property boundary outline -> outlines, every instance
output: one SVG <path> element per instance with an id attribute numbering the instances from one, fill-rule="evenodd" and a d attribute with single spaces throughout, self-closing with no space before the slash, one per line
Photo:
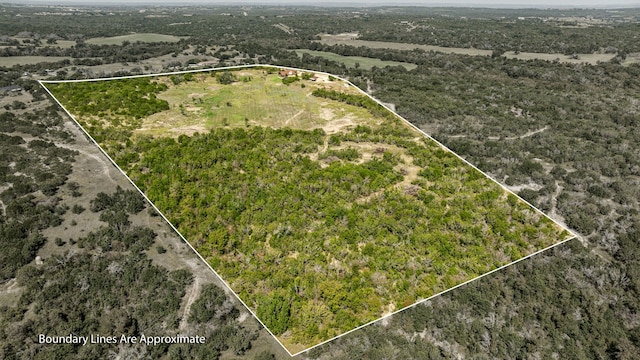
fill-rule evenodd
<path id="1" fill-rule="evenodd" d="M 162 73 L 87 79 L 63 80 L 38 80 L 38 82 L 50 96 L 76 124 L 90 140 L 125 177 L 154 209 L 215 275 L 247 310 L 266 330 L 291 357 L 304 353 L 356 331 L 426 302 L 446 293 L 513 265 L 579 237 L 579 236 L 565 225 L 554 219 L 509 189 L 504 185 L 468 161 L 403 117 L 379 100 L 364 91 L 347 79 L 325 72 L 286 66 L 280 66 L 268 64 L 250 64 L 212 68 L 168 72 Z M 177 75 L 183 74 L 242 69 L 265 68 L 287 69 L 305 72 L 312 72 L 334 77 L 344 82 L 366 96 L 371 99 L 424 136 L 434 142 L 444 150 L 453 154 L 459 159 L 497 184 L 506 192 L 515 196 L 521 201 L 525 203 L 537 212 L 568 232 L 570 236 L 554 244 L 468 280 L 424 299 L 420 299 L 409 305 L 314 345 L 298 352 L 292 353 L 283 344 L 248 306 L 232 288 L 190 243 L 162 212 L 116 163 L 56 97 L 50 91 L 45 84 L 90 82 L 100 81 Z"/>

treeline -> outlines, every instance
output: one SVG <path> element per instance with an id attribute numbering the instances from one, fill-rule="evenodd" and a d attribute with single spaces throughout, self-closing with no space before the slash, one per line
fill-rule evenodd
<path id="1" fill-rule="evenodd" d="M 384 117 L 393 120 L 395 116 L 374 100 L 367 96 L 363 95 L 346 94 L 346 93 L 330 90 L 324 88 L 320 88 L 313 91 L 311 95 L 318 97 L 327 98 L 367 109 L 373 116 L 380 117 Z"/>
<path id="2" fill-rule="evenodd" d="M 156 98 L 157 94 L 167 89 L 167 85 L 151 81 L 147 78 L 131 78 L 108 81 L 94 81 L 74 83 L 66 83 L 48 84 L 47 86 L 55 95 L 73 113 L 80 115 L 94 115 L 101 116 L 110 115 L 131 117 L 139 119 L 170 108 L 167 101 Z M 100 94 L 100 98 L 96 99 L 94 94 Z"/>
<path id="3" fill-rule="evenodd" d="M 146 78 L 130 78 L 110 81 L 99 81 L 72 83 L 46 84 L 52 92 L 67 108 L 72 113 L 80 116 L 80 120 L 96 141 L 103 142 L 106 149 L 116 151 L 131 135 L 133 131 L 142 125 L 142 118 L 170 108 L 168 102 L 156 97 L 158 93 L 167 89 L 167 84 L 153 82 Z M 101 94 L 96 98 L 95 94 Z"/>

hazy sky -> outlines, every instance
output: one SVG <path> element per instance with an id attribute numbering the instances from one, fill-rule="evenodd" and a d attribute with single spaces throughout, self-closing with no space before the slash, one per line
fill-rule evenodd
<path id="1" fill-rule="evenodd" d="M 96 1 L 86 0 L 0 0 L 0 2 L 40 4 L 98 4 L 103 5 L 111 3 L 115 5 L 130 4 L 144 4 L 149 5 L 154 4 L 183 4 L 187 3 L 196 4 L 225 5 L 231 4 L 254 5 L 283 5 L 302 4 L 318 6 L 328 5 L 337 6 L 358 5 L 356 6 L 404 5 L 445 6 L 504 7 L 515 7 L 544 8 L 551 7 L 555 8 L 568 7 L 640 7 L 640 0 L 540 0 L 536 1 L 518 0 L 402 0 L 395 1 L 391 0 L 304 0 L 184 0 L 113 0 L 109 1 L 103 0 Z"/>

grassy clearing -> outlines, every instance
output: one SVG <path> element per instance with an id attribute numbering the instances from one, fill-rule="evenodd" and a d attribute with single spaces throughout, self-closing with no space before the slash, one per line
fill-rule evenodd
<path id="1" fill-rule="evenodd" d="M 525 60 L 540 59 L 538 60 L 556 61 L 564 63 L 574 63 L 572 64 L 586 63 L 594 65 L 600 62 L 607 62 L 614 58 L 617 54 L 578 54 L 575 58 L 571 56 L 562 54 L 549 54 L 537 53 L 521 52 L 517 54 L 513 52 L 506 52 L 503 56 L 514 59 Z"/>
<path id="2" fill-rule="evenodd" d="M 92 38 L 85 41 L 90 44 L 99 45 L 122 45 L 122 43 L 126 41 L 131 42 L 177 42 L 183 38 L 171 35 L 151 33 L 140 33 L 138 34 L 131 34 L 119 36 L 110 37 L 106 37 Z"/>
<path id="3" fill-rule="evenodd" d="M 329 35 L 321 35 L 321 42 L 328 45 L 334 45 L 341 44 L 358 47 L 361 46 L 372 48 L 376 48 L 400 50 L 407 50 L 420 49 L 430 51 L 446 53 L 450 53 L 479 56 L 490 56 L 493 51 L 487 50 L 464 48 L 453 48 L 437 46 L 405 43 L 360 40 L 349 37 Z"/>
<path id="4" fill-rule="evenodd" d="M 624 61 L 621 63 L 625 66 L 627 66 L 632 64 L 636 64 L 640 63 L 640 53 L 632 53 L 628 54 Z"/>
<path id="5" fill-rule="evenodd" d="M 46 47 L 47 47 L 70 48 L 76 44 L 76 42 L 71 40 L 58 40 L 53 44 L 48 43 L 46 40 L 41 40 L 41 45 L 39 46 Z M 22 38 L 14 37 L 9 37 L 12 39 L 17 40 L 21 42 L 26 39 Z M 10 47 L 14 47 L 12 46 L 4 46 L 1 48 Z"/>
<path id="6" fill-rule="evenodd" d="M 321 128 L 330 133 L 341 129 L 340 124 L 348 125 L 353 119 L 360 123 L 371 123 L 371 119 L 366 110 L 355 106 L 346 105 L 330 100 L 320 102 L 311 96 L 311 92 L 321 86 L 326 87 L 340 88 L 355 94 L 357 90 L 346 88 L 341 83 L 328 81 L 327 76 L 320 76 L 317 82 L 302 80 L 285 86 L 277 75 L 255 70 L 238 72 L 237 76 L 249 80 L 236 82 L 230 86 L 221 86 L 215 78 L 205 74 L 198 75 L 195 81 L 185 82 L 170 88 L 157 96 L 169 103 L 170 110 L 154 114 L 146 118 L 137 133 L 157 136 L 168 135 L 174 136 L 204 132 L 217 127 L 229 127 L 266 126 L 276 128 L 287 126 L 296 129 L 306 130 Z"/>
<path id="7" fill-rule="evenodd" d="M 37 56 L 14 56 L 10 57 L 0 57 L 0 66 L 5 67 L 11 67 L 17 65 L 26 65 L 42 63 L 47 62 L 51 63 L 58 62 L 64 60 L 71 60 L 71 57 L 59 57 Z"/>
<path id="8" fill-rule="evenodd" d="M 323 34 L 320 41 L 324 44 L 331 45 L 336 45 L 340 44 L 358 47 L 363 46 L 371 48 L 402 50 L 409 50 L 418 49 L 437 52 L 477 56 L 491 56 L 492 50 L 486 50 L 467 48 L 458 48 L 416 44 L 360 40 L 356 39 L 357 34 L 343 34 L 333 35 Z M 552 54 L 523 52 L 516 54 L 513 52 L 507 52 L 502 56 L 523 60 L 537 59 L 551 61 L 557 61 L 565 63 L 581 63 L 596 64 L 599 62 L 607 62 L 614 58 L 616 54 L 577 54 L 577 58 L 562 54 Z"/>
<path id="9" fill-rule="evenodd" d="M 57 40 L 55 44 L 50 44 L 45 41 L 42 44 L 43 47 L 54 47 L 66 49 L 66 48 L 70 48 L 76 45 L 76 41 L 66 40 Z"/>
<path id="10" fill-rule="evenodd" d="M 368 70 L 375 66 L 377 67 L 394 66 L 402 66 L 409 70 L 415 69 L 418 65 L 410 63 L 391 61 L 385 61 L 377 59 L 357 56 L 345 56 L 333 53 L 303 49 L 294 50 L 301 58 L 304 53 L 314 56 L 318 56 L 326 58 L 326 59 L 342 63 L 349 68 L 355 68 L 357 63 L 362 68 Z"/>

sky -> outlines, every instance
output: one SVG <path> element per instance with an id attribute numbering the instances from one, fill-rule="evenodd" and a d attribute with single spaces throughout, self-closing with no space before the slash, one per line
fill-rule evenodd
<path id="1" fill-rule="evenodd" d="M 0 3 L 43 4 L 82 4 L 89 5 L 93 3 L 103 5 L 107 4 L 120 5 L 128 4 L 157 5 L 168 4 L 175 5 L 196 4 L 219 5 L 291 5 L 334 6 L 368 6 L 401 5 L 444 6 L 494 7 L 524 8 L 549 8 L 584 7 L 592 8 L 615 7 L 640 7 L 640 0 L 539 0 L 535 1 L 525 0 L 396 0 L 325 0 L 321 1 L 313 0 L 194 0 L 103 0 L 96 1 L 85 0 L 0 0 Z"/>

